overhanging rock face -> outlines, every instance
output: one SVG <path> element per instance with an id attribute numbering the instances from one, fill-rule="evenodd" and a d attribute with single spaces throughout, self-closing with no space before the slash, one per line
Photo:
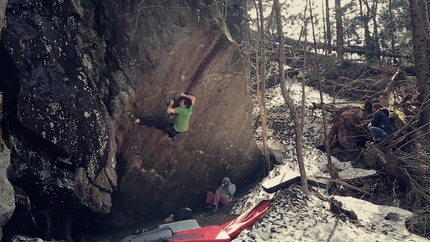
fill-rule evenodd
<path id="1" fill-rule="evenodd" d="M 82 216 L 88 210 L 97 213 L 110 213 L 112 208 L 130 216 L 146 217 L 174 210 L 183 205 L 190 206 L 200 204 L 207 189 L 213 188 L 223 176 L 229 176 L 240 187 L 250 182 L 260 167 L 259 152 L 251 133 L 251 119 L 252 105 L 248 95 L 247 76 L 238 47 L 213 20 L 217 17 L 210 0 L 203 4 L 198 1 L 133 1 L 124 3 L 112 0 L 98 1 L 100 5 L 94 5 L 93 1 L 66 1 L 49 4 L 45 1 L 29 1 L 11 0 L 6 13 L 7 22 L 2 39 L 2 61 L 12 66 L 1 79 L 2 89 L 5 99 L 8 143 L 12 149 L 11 162 L 15 175 L 14 184 L 27 193 L 35 209 Z M 131 113 L 144 117 L 164 118 L 168 101 L 183 90 L 197 96 L 189 131 L 178 135 L 176 142 L 171 140 L 161 131 L 133 124 L 129 117 Z"/>
<path id="2" fill-rule="evenodd" d="M 168 213 L 176 210 L 180 206 L 191 206 L 204 204 L 204 197 L 207 190 L 213 188 L 226 175 L 231 177 L 239 186 L 245 185 L 260 167 L 259 152 L 251 133 L 251 117 L 252 107 L 247 86 L 247 73 L 240 57 L 238 45 L 231 41 L 214 21 L 206 5 L 187 5 L 182 1 L 160 1 L 151 5 L 127 7 L 119 6 L 110 9 L 109 18 L 115 19 L 109 48 L 117 60 L 123 60 L 120 69 L 128 71 L 128 77 L 133 77 L 133 82 L 126 83 L 130 89 L 122 91 L 125 95 L 117 95 L 112 107 L 116 118 L 117 131 L 118 151 L 124 155 L 124 160 L 117 163 L 121 168 L 119 184 L 120 188 L 114 201 L 126 214 L 143 216 L 163 212 Z M 177 136 L 176 141 L 170 140 L 162 131 L 139 125 L 133 125 L 129 117 L 130 113 L 147 118 L 152 117 L 163 121 L 168 101 L 181 91 L 189 92 L 197 98 L 190 123 L 190 130 Z"/>

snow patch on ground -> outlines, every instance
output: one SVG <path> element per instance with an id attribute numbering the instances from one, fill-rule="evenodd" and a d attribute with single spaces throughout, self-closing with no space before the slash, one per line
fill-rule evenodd
<path id="1" fill-rule="evenodd" d="M 285 174 L 291 174 L 299 171 L 296 155 L 293 124 L 289 116 L 289 112 L 278 86 L 268 91 L 267 107 L 269 113 L 285 109 L 285 120 L 280 117 L 283 129 L 267 130 L 272 141 L 267 143 L 277 145 L 273 149 L 284 152 L 283 162 L 270 172 L 269 176 L 249 190 L 249 193 L 234 205 L 231 214 L 239 214 L 264 199 L 272 199 L 272 204 L 263 218 L 251 227 L 243 231 L 234 241 L 353 241 L 430 241 L 424 238 L 415 235 L 408 232 L 405 226 L 405 219 L 413 213 L 396 207 L 376 205 L 366 201 L 350 197 L 330 196 L 324 190 L 320 190 L 320 197 L 313 194 L 305 197 L 298 187 L 293 186 L 277 193 L 269 194 L 262 189 L 262 183 L 277 176 L 281 177 Z M 306 86 L 306 114 L 304 128 L 304 155 L 306 172 L 308 176 L 314 176 L 330 177 L 326 169 L 327 161 L 326 154 L 315 148 L 315 144 L 323 132 L 323 124 L 320 110 L 307 109 L 313 102 L 320 103 L 319 91 Z M 353 168 L 350 162 L 341 162 L 332 156 L 331 161 L 335 164 L 342 179 L 368 176 L 374 174 L 376 170 L 369 170 Z M 354 211 L 358 218 L 357 220 L 351 220 L 330 211 L 330 198 L 341 202 L 344 209 Z M 289 93 L 297 105 L 301 105 L 301 83 L 289 83 Z M 399 216 L 394 220 L 386 220 L 387 213 L 394 213 Z M 261 135 L 261 126 L 254 131 L 257 140 Z M 329 103 L 334 99 L 324 94 L 324 102 Z M 258 105 L 255 105 L 254 114 L 258 114 Z M 281 143 L 285 147 L 278 147 Z"/>
<path id="2" fill-rule="evenodd" d="M 334 196 L 335 199 L 341 201 L 345 208 L 354 210 L 357 215 L 358 220 L 351 221 L 333 213 L 329 210 L 330 206 L 329 202 L 314 196 L 307 197 L 302 194 L 299 188 L 285 189 L 277 195 L 273 200 L 271 205 L 265 216 L 252 227 L 243 231 L 234 241 L 307 241 L 311 242 L 318 241 L 334 241 L 332 242 L 351 241 L 429 241 L 421 237 L 409 233 L 404 226 L 404 219 L 412 214 L 411 213 L 399 208 L 385 206 L 380 206 L 364 201 L 348 197 L 342 197 Z M 398 213 L 400 217 L 398 221 L 385 220 L 384 218 L 389 212 Z"/>

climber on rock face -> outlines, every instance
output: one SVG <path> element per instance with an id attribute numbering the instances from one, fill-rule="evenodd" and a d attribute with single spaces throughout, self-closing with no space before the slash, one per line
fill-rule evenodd
<path id="1" fill-rule="evenodd" d="M 195 96 L 189 95 L 182 92 L 179 95 L 179 106 L 174 108 L 173 107 L 175 100 L 171 100 L 169 105 L 166 110 L 168 114 L 176 114 L 175 122 L 173 124 L 169 124 L 164 121 L 159 121 L 151 119 L 138 119 L 133 113 L 131 116 L 135 124 L 146 125 L 144 126 L 153 127 L 165 131 L 171 139 L 175 139 L 177 134 L 183 132 L 187 131 L 189 127 L 189 123 L 193 110 L 193 106 L 195 102 L 196 98 Z"/>

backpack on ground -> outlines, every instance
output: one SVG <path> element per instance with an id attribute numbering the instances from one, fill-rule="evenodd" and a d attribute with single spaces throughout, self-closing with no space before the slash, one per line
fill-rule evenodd
<path id="1" fill-rule="evenodd" d="M 186 207 L 184 208 L 179 208 L 174 215 L 174 219 L 175 221 L 179 221 L 183 220 L 192 219 L 193 215 L 192 210 L 190 208 Z"/>

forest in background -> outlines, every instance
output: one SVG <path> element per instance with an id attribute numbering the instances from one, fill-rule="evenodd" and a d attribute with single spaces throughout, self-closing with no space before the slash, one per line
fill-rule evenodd
<path id="1" fill-rule="evenodd" d="M 283 25 L 282 30 L 288 45 L 294 45 L 299 43 L 303 46 L 306 41 L 307 48 L 317 48 L 319 53 L 327 55 L 335 54 L 338 58 L 359 61 L 366 61 L 374 59 L 385 60 L 387 64 L 406 65 L 413 64 L 413 46 L 411 22 L 410 3 L 406 0 L 367 0 L 349 1 L 341 0 L 300 1 L 286 0 L 280 2 L 281 21 Z M 276 23 L 275 4 L 271 1 L 261 1 L 267 40 L 279 41 Z M 248 1 L 250 12 L 250 18 L 255 18 L 256 14 L 252 12 L 259 3 Z M 255 21 L 251 21 L 251 28 L 256 30 Z"/>
<path id="2" fill-rule="evenodd" d="M 263 151 L 268 171 L 272 166 L 267 145 L 267 129 L 271 122 L 265 106 L 266 86 L 279 83 L 285 102 L 289 109 L 295 128 L 296 153 L 301 175 L 302 191 L 308 192 L 302 147 L 303 121 L 306 106 L 297 106 L 288 93 L 287 82 L 293 80 L 301 82 L 304 89 L 307 84 L 338 98 L 344 98 L 363 104 L 378 101 L 387 106 L 401 123 L 391 138 L 393 142 L 385 148 L 371 146 L 369 142 L 363 147 L 358 147 L 361 151 L 357 159 L 361 159 L 363 151 L 369 154 L 387 171 L 386 176 L 346 181 L 350 184 L 347 189 L 341 192 L 337 186 L 337 192 L 362 197 L 364 193 L 384 192 L 392 190 L 401 195 L 400 206 L 414 212 L 416 216 L 414 220 L 409 220 L 407 225 L 411 232 L 428 237 L 430 229 L 429 219 L 430 187 L 428 176 L 430 169 L 430 162 L 428 140 L 430 136 L 430 109 L 429 105 L 430 65 L 430 54 L 428 2 L 415 0 L 384 0 L 332 1 L 326 0 L 316 1 L 308 0 L 301 2 L 272 0 L 274 1 L 217 1 L 220 11 L 216 18 L 222 18 L 228 23 L 226 12 L 234 8 L 247 26 L 240 28 L 237 40 L 250 71 L 250 82 L 253 86 L 259 105 L 262 130 Z M 327 155 L 327 167 L 335 184 L 341 182 L 331 158 L 334 141 L 329 137 L 330 125 L 326 119 L 327 115 L 339 115 L 337 105 L 324 103 L 321 96 L 321 102 L 314 105 L 322 110 L 324 122 L 324 150 Z M 274 80 L 266 78 L 268 69 L 274 63 L 278 63 L 278 77 Z M 383 203 L 385 198 L 377 194 L 378 202 Z M 229 26 L 230 32 L 235 32 L 235 26 Z M 348 137 L 353 141 L 357 137 Z"/>

